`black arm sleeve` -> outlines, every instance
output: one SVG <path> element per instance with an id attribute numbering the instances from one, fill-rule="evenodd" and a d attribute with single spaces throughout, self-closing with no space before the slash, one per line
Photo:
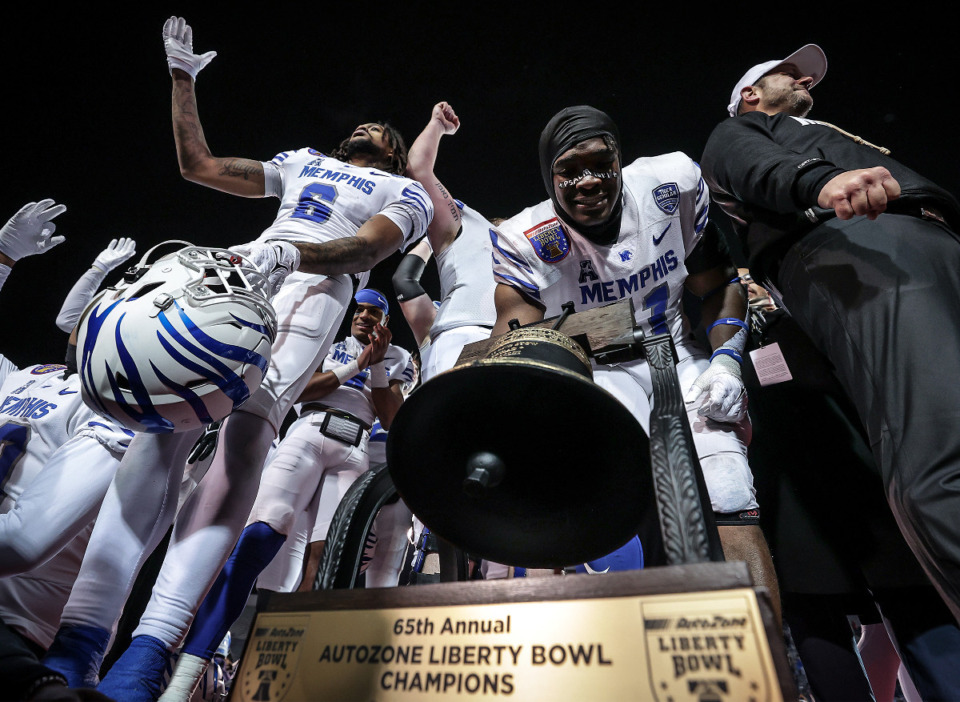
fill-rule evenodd
<path id="1" fill-rule="evenodd" d="M 411 300 L 427 293 L 420 284 L 420 279 L 426 266 L 426 261 L 414 254 L 406 254 L 401 260 L 392 278 L 393 284 L 397 299 L 401 302 Z"/>

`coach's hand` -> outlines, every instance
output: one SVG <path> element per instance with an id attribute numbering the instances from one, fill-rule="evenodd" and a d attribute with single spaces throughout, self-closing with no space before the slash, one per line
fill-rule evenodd
<path id="1" fill-rule="evenodd" d="M 833 178 L 825 184 L 818 196 L 818 205 L 824 208 L 833 209 L 840 220 L 847 220 L 856 215 L 865 215 L 868 219 L 873 220 L 886 210 L 888 202 L 899 198 L 901 191 L 899 183 L 886 168 L 878 167 L 848 171 Z"/>

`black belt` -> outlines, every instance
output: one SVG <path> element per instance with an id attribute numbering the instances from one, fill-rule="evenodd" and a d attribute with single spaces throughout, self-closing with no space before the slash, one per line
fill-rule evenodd
<path id="1" fill-rule="evenodd" d="M 330 407 L 318 402 L 311 402 L 302 405 L 302 412 L 314 411 L 318 412 L 322 412 L 356 422 L 362 426 L 366 431 L 370 431 L 372 427 L 370 424 L 350 413 L 339 409 Z"/>

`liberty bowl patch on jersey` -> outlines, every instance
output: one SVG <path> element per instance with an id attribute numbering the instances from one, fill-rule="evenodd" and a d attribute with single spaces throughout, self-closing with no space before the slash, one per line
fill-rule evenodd
<path id="1" fill-rule="evenodd" d="M 678 185 L 674 182 L 659 185 L 652 192 L 655 202 L 658 208 L 668 215 L 674 214 L 679 204 L 680 191 Z"/>
<path id="2" fill-rule="evenodd" d="M 62 371 L 66 369 L 66 366 L 62 364 L 45 364 L 37 366 L 31 370 L 31 374 L 38 375 Z"/>
<path id="3" fill-rule="evenodd" d="M 545 262 L 554 263 L 563 260 L 569 252 L 569 241 L 558 219 L 554 218 L 536 225 L 532 228 L 524 231 L 524 235 L 529 241 L 538 257 Z"/>

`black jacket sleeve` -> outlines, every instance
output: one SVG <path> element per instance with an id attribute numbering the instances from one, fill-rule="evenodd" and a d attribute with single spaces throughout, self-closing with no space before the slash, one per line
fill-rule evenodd
<path id="1" fill-rule="evenodd" d="M 828 181 L 846 170 L 824 156 L 822 152 L 805 139 L 804 126 L 786 115 L 767 116 L 761 113 L 749 113 L 738 117 L 725 120 L 715 129 L 707 143 L 701 163 L 705 180 L 715 195 L 726 195 L 750 207 L 763 209 L 778 214 L 794 213 L 816 206 L 819 192 Z"/>

